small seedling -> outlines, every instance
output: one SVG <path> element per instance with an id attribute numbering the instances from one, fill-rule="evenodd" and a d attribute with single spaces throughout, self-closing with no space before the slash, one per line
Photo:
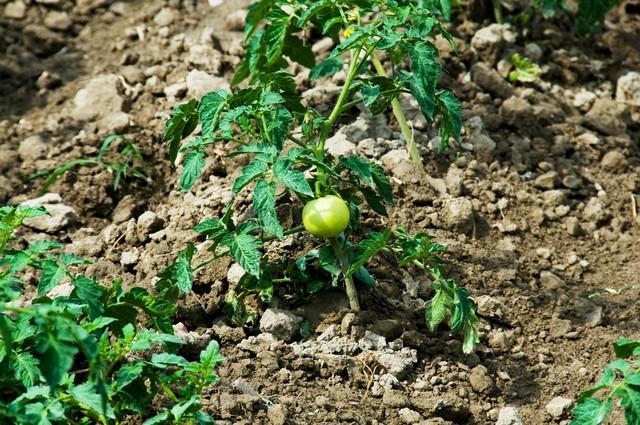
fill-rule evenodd
<path id="1" fill-rule="evenodd" d="M 640 362 L 636 359 L 640 358 L 640 341 L 628 339 L 620 339 L 613 344 L 614 351 L 617 359 L 607 365 L 604 369 L 602 376 L 596 385 L 586 390 L 578 397 L 576 406 L 573 410 L 574 418 L 570 425 L 599 425 L 604 424 L 616 405 L 624 410 L 624 416 L 628 425 L 640 424 Z"/>
<path id="2" fill-rule="evenodd" d="M 73 168 L 85 166 L 98 166 L 104 168 L 113 174 L 113 187 L 116 192 L 119 189 L 120 183 L 131 177 L 146 181 L 149 181 L 149 168 L 136 144 L 125 137 L 120 135 L 110 135 L 104 139 L 97 156 L 95 159 L 82 159 L 72 160 L 63 164 L 56 168 L 39 171 L 30 177 L 30 179 L 47 176 L 40 190 L 40 194 L 46 193 L 50 187 L 62 176 Z M 116 142 L 121 142 L 122 148 L 114 154 L 112 159 L 108 159 L 107 152 L 111 146 L 116 146 Z"/>
<path id="3" fill-rule="evenodd" d="M 535 81 L 538 77 L 541 71 L 540 67 L 526 58 L 515 52 L 510 59 L 515 69 L 508 73 L 508 78 L 511 83 L 519 82 L 522 83 L 530 83 Z"/>

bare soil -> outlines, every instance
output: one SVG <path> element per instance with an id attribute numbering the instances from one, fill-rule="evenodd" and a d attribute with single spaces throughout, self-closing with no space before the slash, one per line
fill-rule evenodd
<path id="1" fill-rule="evenodd" d="M 557 396 L 571 399 L 598 378 L 602 365 L 612 359 L 611 343 L 621 337 L 640 338 L 640 267 L 638 199 L 640 188 L 640 107 L 615 96 L 622 76 L 640 69 L 640 17 L 638 1 L 625 1 L 609 16 L 603 32 L 587 39 L 574 36 L 567 22 L 535 19 L 526 31 L 515 28 L 487 50 L 471 47 L 475 32 L 491 23 L 455 19 L 449 28 L 460 46 L 457 54 L 440 44 L 446 73 L 440 81 L 464 102 L 465 133 L 461 144 L 438 156 L 429 146 L 438 132 L 406 102 L 430 178 L 418 178 L 399 155 L 403 144 L 392 116 L 372 118 L 364 111 L 349 122 L 351 142 L 359 152 L 383 163 L 392 176 L 398 201 L 387 220 L 394 225 L 428 233 L 448 247 L 448 272 L 472 291 L 481 315 L 481 344 L 475 354 L 463 356 L 460 342 L 444 329 L 434 335 L 424 327 L 423 306 L 430 295 L 428 279 L 415 270 L 398 272 L 381 257 L 372 268 L 380 283 L 372 292 L 362 291 L 363 312 L 353 316 L 340 293 L 325 293 L 305 304 L 276 299 L 273 306 L 287 309 L 311 322 L 313 337 L 286 342 L 261 333 L 257 323 L 239 329 L 226 322 L 221 307 L 229 282 L 230 261 L 221 261 L 198 275 L 194 293 L 182 301 L 178 320 L 189 330 L 220 341 L 226 361 L 220 368 L 221 383 L 205 396 L 219 424 L 494 424 L 505 406 L 515 407 L 522 423 L 529 425 L 569 423 L 570 412 L 554 418 L 544 406 Z M 69 244 L 68 249 L 94 261 L 87 271 L 103 280 L 122 275 L 127 285 L 152 285 L 154 276 L 190 241 L 201 242 L 190 229 L 202 219 L 218 215 L 228 201 L 231 184 L 243 163 L 224 156 L 229 146 L 217 146 L 208 160 L 203 180 L 187 195 L 176 190 L 177 174 L 168 162 L 162 138 L 163 125 L 173 108 L 197 89 L 184 79 L 194 69 L 229 79 L 242 54 L 240 12 L 249 2 L 229 0 L 216 9 L 199 0 L 158 0 L 119 2 L 104 0 L 62 0 L 50 2 L 14 1 L 26 7 L 22 19 L 0 14 L 0 203 L 17 203 L 37 197 L 41 180 L 27 180 L 36 170 L 95 155 L 104 135 L 116 130 L 138 144 L 151 168 L 150 182 L 132 180 L 115 192 L 110 174 L 94 167 L 74 170 L 49 189 L 76 211 L 75 220 L 60 231 L 44 233 L 24 228 L 23 239 L 52 238 Z M 125 123 L 102 115 L 83 119 L 75 107 L 77 93 L 98 75 L 118 75 L 118 112 L 126 114 Z M 541 79 L 529 85 L 510 85 L 498 72 L 500 60 L 515 52 L 540 53 Z M 320 110 L 333 99 L 332 81 L 311 82 L 302 76 L 298 81 Z M 368 331 L 384 337 L 386 348 L 362 349 Z M 303 236 L 282 247 L 293 256 L 310 241 Z M 157 216 L 156 228 L 146 230 L 138 218 L 148 210 Z M 365 221 L 365 231 L 381 225 L 373 216 Z M 290 222 L 299 216 L 298 205 L 293 205 Z M 0 0 L 0 11 L 10 5 Z"/>

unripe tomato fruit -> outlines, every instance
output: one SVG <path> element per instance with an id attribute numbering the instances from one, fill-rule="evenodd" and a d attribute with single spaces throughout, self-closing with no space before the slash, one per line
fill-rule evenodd
<path id="1" fill-rule="evenodd" d="M 337 196 L 332 195 L 328 195 L 309 202 L 304 207 L 302 215 L 303 225 L 308 232 L 315 236 L 325 238 L 332 238 L 337 236 L 347 228 L 350 218 L 350 213 L 346 202 Z"/>

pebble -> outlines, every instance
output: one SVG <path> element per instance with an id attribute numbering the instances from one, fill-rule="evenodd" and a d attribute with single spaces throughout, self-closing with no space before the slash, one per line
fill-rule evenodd
<path id="1" fill-rule="evenodd" d="M 555 185 L 559 178 L 557 172 L 553 171 L 548 171 L 535 178 L 534 185 L 539 188 L 549 190 L 554 189 Z"/>
<path id="2" fill-rule="evenodd" d="M 40 135 L 33 135 L 21 141 L 18 149 L 18 153 L 23 161 L 28 161 L 30 162 L 45 158 L 49 149 L 48 146 Z"/>
<path id="3" fill-rule="evenodd" d="M 572 399 L 561 397 L 554 397 L 550 402 L 546 404 L 545 409 L 552 417 L 557 418 L 561 418 L 568 409 L 569 409 L 573 402 Z"/>
<path id="4" fill-rule="evenodd" d="M 26 16 L 27 7 L 23 1 L 17 0 L 18 1 L 13 1 L 9 3 L 5 6 L 4 12 L 4 16 L 10 19 L 21 20 Z"/>
<path id="5" fill-rule="evenodd" d="M 618 79 L 616 87 L 616 101 L 622 103 L 634 106 L 640 106 L 640 72 L 627 72 Z"/>
<path id="6" fill-rule="evenodd" d="M 73 22 L 69 15 L 65 12 L 61 11 L 49 11 L 45 17 L 44 22 L 45 26 L 50 29 L 54 30 L 65 31 L 71 28 L 73 24 Z"/>
<path id="7" fill-rule="evenodd" d="M 604 155 L 601 161 L 601 164 L 604 169 L 611 172 L 623 172 L 626 168 L 628 163 L 626 158 L 624 154 L 617 150 L 611 150 Z"/>
<path id="8" fill-rule="evenodd" d="M 496 425 L 524 425 L 522 421 L 518 415 L 516 407 L 509 407 L 509 406 L 500 409 L 498 416 L 498 421 L 497 419 Z"/>
<path id="9" fill-rule="evenodd" d="M 132 266 L 138 263 L 140 259 L 140 254 L 138 250 L 136 249 L 132 249 L 134 250 L 129 250 L 125 251 L 121 254 L 120 263 L 121 265 L 126 267 L 131 266 Z"/>
<path id="10" fill-rule="evenodd" d="M 240 32 L 244 30 L 246 17 L 248 13 L 246 9 L 239 9 L 232 12 L 225 17 L 225 26 L 228 31 L 235 31 Z"/>
<path id="11" fill-rule="evenodd" d="M 419 422 L 422 420 L 422 416 L 417 412 L 406 407 L 400 409 L 398 413 L 400 418 L 403 423 L 408 424 L 414 424 Z"/>
<path id="12" fill-rule="evenodd" d="M 21 205 L 36 206 L 44 206 L 50 214 L 27 219 L 23 222 L 26 226 L 48 233 L 55 233 L 64 229 L 77 220 L 77 216 L 75 210 L 71 207 L 63 204 L 60 195 L 53 193 L 48 193 L 41 197 L 23 202 Z"/>
<path id="13" fill-rule="evenodd" d="M 296 315 L 289 311 L 277 309 L 269 308 L 262 315 L 259 326 L 261 332 L 270 333 L 276 337 L 285 341 L 290 341 L 299 333 L 303 318 Z"/>
<path id="14" fill-rule="evenodd" d="M 469 381 L 472 388 L 475 392 L 486 394 L 490 393 L 494 388 L 494 383 L 486 367 L 482 365 L 478 365 L 471 370 L 469 377 Z"/>
<path id="15" fill-rule="evenodd" d="M 125 99 L 121 94 L 121 87 L 120 76 L 113 74 L 101 74 L 92 79 L 80 90 L 76 94 L 74 98 L 74 103 L 75 107 L 71 114 L 72 118 L 79 121 L 85 121 L 104 118 L 114 113 L 122 112 L 125 105 Z"/>
<path id="16" fill-rule="evenodd" d="M 540 283 L 543 288 L 552 290 L 562 288 L 566 286 L 566 284 L 563 280 L 553 273 L 549 271 L 542 271 L 540 274 Z"/>
<path id="17" fill-rule="evenodd" d="M 213 76 L 203 71 L 195 69 L 190 71 L 186 78 L 186 84 L 189 96 L 189 97 L 198 99 L 210 92 L 221 89 L 230 90 L 230 86 L 226 79 Z"/>
<path id="18" fill-rule="evenodd" d="M 458 197 L 445 200 L 443 208 L 440 213 L 441 219 L 446 228 L 460 231 L 466 233 L 472 230 L 474 222 L 474 213 L 471 201 L 465 197 Z"/>
<path id="19" fill-rule="evenodd" d="M 564 221 L 564 225 L 566 230 L 568 234 L 572 236 L 576 236 L 580 235 L 581 231 L 580 223 L 577 217 L 567 217 Z"/>
<path id="20" fill-rule="evenodd" d="M 157 25 L 162 26 L 167 26 L 173 23 L 177 16 L 176 12 L 171 8 L 165 7 L 160 10 L 154 17 L 153 20 Z"/>

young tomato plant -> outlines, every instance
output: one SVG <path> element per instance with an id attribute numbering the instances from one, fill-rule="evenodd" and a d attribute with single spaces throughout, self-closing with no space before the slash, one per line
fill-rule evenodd
<path id="1" fill-rule="evenodd" d="M 71 254 L 53 255 L 53 251 L 63 247 L 60 243 L 48 241 L 34 242 L 25 249 L 9 248 L 12 235 L 23 220 L 48 213 L 43 207 L 0 207 L 0 422 L 30 425 L 83 423 L 118 424 L 130 415 L 148 419 L 144 424 L 213 424 L 213 418 L 201 411 L 200 394 L 205 387 L 218 379 L 213 368 L 223 359 L 214 340 L 202 352 L 198 361 L 190 361 L 175 353 L 183 341 L 173 335 L 172 322 L 179 291 L 189 289 L 180 284 L 180 277 L 173 266 L 160 273 L 156 297 L 140 286 L 124 292 L 119 279 L 106 287 L 74 270 L 77 266 L 88 262 Z M 21 289 L 32 280 L 25 282 L 25 276 L 37 276 L 35 299 L 25 300 Z M 49 298 L 50 290 L 62 283 L 71 285 L 66 295 Z M 142 328 L 137 325 L 142 315 L 154 328 Z"/>
<path id="2" fill-rule="evenodd" d="M 617 359 L 607 365 L 600 380 L 592 387 L 584 391 L 577 400 L 576 406 L 573 410 L 574 418 L 570 425 L 599 425 L 604 423 L 614 408 L 614 401 L 619 400 L 618 405 L 624 409 L 624 416 L 627 424 L 631 425 L 640 423 L 640 366 L 637 359 L 640 355 L 640 342 L 626 338 L 616 341 L 613 345 Z"/>
<path id="3" fill-rule="evenodd" d="M 30 179 L 34 179 L 43 176 L 47 177 L 43 183 L 39 194 L 45 194 L 52 185 L 62 176 L 73 168 L 85 166 L 98 166 L 104 168 L 113 174 L 113 188 L 117 191 L 121 182 L 125 180 L 130 176 L 145 181 L 149 181 L 149 168 L 136 144 L 125 137 L 120 135 L 110 135 L 104 139 L 97 156 L 95 159 L 78 159 L 67 162 L 54 169 L 43 170 L 31 176 Z M 122 144 L 122 148 L 116 153 L 112 159 L 107 159 L 107 154 L 110 147 L 115 146 L 118 141 Z"/>
<path id="4" fill-rule="evenodd" d="M 231 187 L 233 198 L 220 218 L 203 221 L 194 229 L 210 241 L 210 257 L 193 267 L 200 268 L 221 257 L 230 255 L 246 272 L 238 284 L 228 292 L 226 308 L 236 322 L 241 322 L 251 314 L 244 308 L 243 299 L 249 294 L 256 294 L 269 302 L 277 285 L 292 291 L 302 282 L 308 295 L 327 287 L 344 285 L 352 310 L 360 310 L 357 285 L 371 287 L 376 283 L 365 267 L 371 258 L 382 252 L 394 257 L 399 265 L 423 268 L 432 274 L 435 294 L 426 311 L 427 322 L 432 329 L 449 317 L 452 330 L 464 334 L 464 350 L 469 353 L 477 342 L 475 306 L 466 290 L 443 276 L 439 254 L 444 249 L 425 235 L 411 236 L 401 228 L 370 232 L 358 239 L 361 209 L 366 208 L 385 217 L 393 198 L 392 187 L 382 167 L 356 155 L 334 157 L 325 150 L 325 143 L 343 114 L 358 105 L 364 105 L 377 115 L 392 108 L 405 135 L 414 159 L 420 160 L 398 99 L 402 93 L 413 94 L 427 118 L 440 117 L 440 133 L 443 144 L 458 136 L 461 124 L 460 104 L 451 93 L 436 88 L 440 69 L 437 50 L 430 40 L 437 32 L 451 40 L 435 14 L 408 1 L 301 1 L 267 0 L 253 4 L 249 10 L 245 35 L 246 55 L 236 72 L 233 83 L 238 84 L 249 78 L 249 87 L 231 92 L 219 90 L 176 107 L 166 125 L 164 134 L 172 163 L 183 153 L 183 169 L 180 176 L 181 189 L 188 192 L 203 170 L 206 146 L 229 141 L 238 147 L 230 156 L 246 155 L 251 158 Z M 303 106 L 292 75 L 287 72 L 290 60 L 311 68 L 311 78 L 328 76 L 344 68 L 346 78 L 329 116 L 323 116 L 313 108 Z M 305 230 L 314 236 L 315 247 L 294 261 L 287 257 L 276 259 L 266 254 L 272 242 Z M 305 28 L 316 28 L 334 39 L 336 45 L 326 60 L 316 65 L 313 53 L 301 35 Z M 277 206 L 287 199 L 304 205 L 301 225 L 284 229 L 279 218 Z M 239 222 L 233 219 L 238 195 L 251 189 L 253 214 Z M 389 77 L 381 61 L 382 52 L 391 59 L 392 72 Z M 200 133 L 190 137 L 200 124 Z"/>

